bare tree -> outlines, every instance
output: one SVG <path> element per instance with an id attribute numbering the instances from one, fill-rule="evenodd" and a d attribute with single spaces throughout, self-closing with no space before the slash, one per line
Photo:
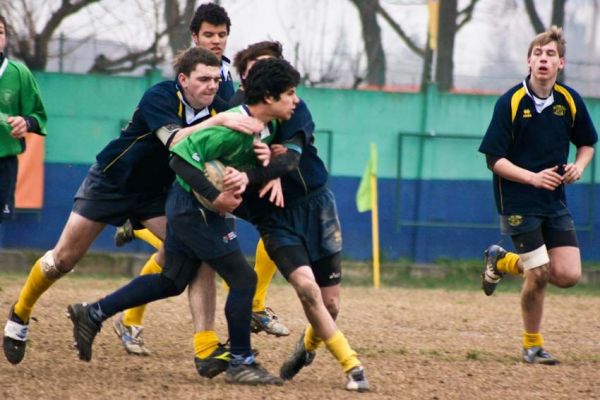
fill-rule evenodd
<path id="1" fill-rule="evenodd" d="M 67 18 L 81 12 L 85 8 L 95 4 L 104 7 L 103 14 L 112 14 L 119 25 L 126 24 L 128 16 L 119 15 L 114 8 L 114 3 L 107 0 L 60 0 L 46 1 L 41 4 L 39 0 L 19 0 L 21 1 L 0 2 L 0 12 L 6 17 L 10 35 L 7 52 L 22 60 L 31 70 L 44 70 L 50 57 L 57 56 L 49 53 L 49 47 L 51 40 L 58 36 L 58 31 Z M 173 54 L 190 45 L 190 36 L 187 24 L 195 9 L 196 0 L 152 0 L 155 17 L 153 22 L 154 32 L 149 42 L 141 48 L 133 48 L 127 45 L 121 46 L 127 50 L 118 56 L 99 54 L 90 68 L 90 72 L 110 74 L 131 71 L 141 66 L 155 66 L 165 59 L 164 49 L 160 42 L 166 39 Z M 136 3 L 140 11 L 147 11 L 148 1 Z M 91 25 L 90 14 L 81 18 Z M 82 43 L 94 37 L 94 31 L 90 33 Z M 111 27 L 102 27 L 103 30 Z"/>
<path id="2" fill-rule="evenodd" d="M 375 15 L 381 16 L 409 49 L 424 60 L 423 65 L 422 84 L 427 84 L 426 80 L 431 78 L 431 70 L 433 58 L 427 44 L 417 44 L 403 29 L 400 22 L 396 21 L 381 5 L 379 0 L 350 0 L 358 9 L 363 27 L 363 37 L 368 60 L 366 81 L 368 84 L 381 85 L 377 82 L 385 81 L 385 61 L 382 73 L 380 63 L 369 58 L 369 52 L 381 47 L 382 50 L 380 29 Z M 438 61 L 436 69 L 436 77 L 438 81 L 440 90 L 451 90 L 453 83 L 453 58 L 455 37 L 459 30 L 471 20 L 474 9 L 479 0 L 473 0 L 462 10 L 457 9 L 457 0 L 440 0 L 439 42 L 437 47 L 438 51 Z M 366 14 L 376 14 L 371 16 Z"/>
<path id="3" fill-rule="evenodd" d="M 190 33 L 188 27 L 188 22 L 191 18 L 195 10 L 196 0 L 186 0 L 182 12 L 179 0 L 162 0 L 163 10 L 162 16 L 159 11 L 160 0 L 155 0 L 154 6 L 155 16 L 155 26 L 165 25 L 165 28 L 160 31 L 155 28 L 154 39 L 146 48 L 134 50 L 130 50 L 122 56 L 110 58 L 103 54 L 97 56 L 89 72 L 111 74 L 132 71 L 142 66 L 148 66 L 153 67 L 165 60 L 164 52 L 160 50 L 160 42 L 166 35 L 172 54 L 175 54 L 181 50 L 189 47 L 190 43 Z"/>
<path id="4" fill-rule="evenodd" d="M 367 70 L 366 83 L 377 86 L 383 86 L 386 81 L 386 60 L 382 45 L 381 34 L 381 30 L 377 22 L 377 10 L 379 6 L 378 0 L 351 0 L 353 4 L 357 7 L 361 21 L 362 27 L 362 34 L 365 45 L 365 49 L 367 56 Z"/>
<path id="5" fill-rule="evenodd" d="M 546 26 L 542 21 L 537 11 L 536 6 L 534 0 L 524 0 L 525 7 L 531 23 L 534 30 L 536 34 L 546 31 L 548 27 L 554 25 L 561 27 L 564 25 L 565 11 L 565 5 L 567 0 L 552 0 L 552 14 L 551 16 L 550 25 Z"/>
<path id="6" fill-rule="evenodd" d="M 59 7 L 50 11 L 49 16 L 44 22 L 42 27 L 39 31 L 36 26 L 36 6 L 31 2 L 23 0 L 19 2 L 1 2 L 0 11 L 6 16 L 11 38 L 8 44 L 8 50 L 18 58 L 24 61 L 31 70 L 44 70 L 48 60 L 48 48 L 51 39 L 63 21 L 68 17 L 101 0 L 61 0 Z"/>

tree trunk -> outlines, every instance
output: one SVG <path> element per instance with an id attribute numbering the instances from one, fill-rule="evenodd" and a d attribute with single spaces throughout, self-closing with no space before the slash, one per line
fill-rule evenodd
<path id="1" fill-rule="evenodd" d="M 174 56 L 180 51 L 190 47 L 190 32 L 187 23 L 195 11 L 195 0 L 187 0 L 183 14 L 180 14 L 179 9 L 179 0 L 165 0 L 164 6 L 165 22 L 168 27 L 172 27 L 168 32 L 169 45 Z"/>
<path id="2" fill-rule="evenodd" d="M 439 19 L 436 73 L 435 77 L 440 91 L 449 91 L 453 86 L 453 57 L 455 37 L 457 28 L 457 0 L 440 0 Z"/>
<path id="3" fill-rule="evenodd" d="M 383 86 L 386 82 L 386 60 L 382 45 L 381 30 L 378 24 L 376 11 L 378 7 L 378 0 L 351 0 L 358 9 L 362 26 L 362 34 L 367 56 L 367 74 L 365 80 L 368 85 Z"/>

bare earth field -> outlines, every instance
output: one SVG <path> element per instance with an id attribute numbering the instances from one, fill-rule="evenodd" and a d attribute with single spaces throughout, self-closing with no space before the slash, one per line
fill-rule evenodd
<path id="1" fill-rule="evenodd" d="M 342 292 L 342 312 L 338 322 L 364 363 L 372 388 L 370 393 L 350 393 L 343 390 L 345 378 L 338 364 L 325 349 L 320 349 L 313 365 L 301 371 L 295 379 L 281 387 L 248 387 L 227 385 L 221 375 L 210 381 L 197 376 L 193 362 L 191 318 L 187 306 L 187 295 L 155 303 L 147 309 L 145 339 L 154 354 L 144 358 L 127 355 L 114 334 L 110 320 L 96 339 L 93 360 L 89 363 L 79 361 L 72 345 L 71 324 L 63 312 L 69 303 L 91 301 L 127 282 L 122 279 L 91 279 L 74 274 L 55 285 L 39 302 L 35 310 L 26 357 L 20 365 L 12 366 L 0 355 L 0 399 L 312 399 L 544 399 L 585 399 L 600 398 L 600 298 L 588 296 L 551 295 L 547 297 L 544 331 L 547 349 L 563 362 L 558 366 L 531 366 L 520 363 L 521 329 L 518 295 L 501 293 L 487 299 L 481 292 L 451 292 L 439 290 L 344 288 Z M 269 303 L 293 331 L 288 338 L 273 338 L 263 334 L 253 335 L 253 346 L 260 350 L 259 361 L 274 373 L 292 349 L 305 322 L 299 303 L 288 285 L 273 285 L 270 291 Z M 0 310 L 2 322 L 24 281 L 24 276 L 0 275 Z M 226 339 L 223 312 L 224 290 L 219 292 L 218 332 Z"/>

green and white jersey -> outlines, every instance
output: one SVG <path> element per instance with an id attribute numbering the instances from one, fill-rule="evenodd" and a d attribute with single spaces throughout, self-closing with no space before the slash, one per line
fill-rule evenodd
<path id="1" fill-rule="evenodd" d="M 257 167 L 258 161 L 253 149 L 253 143 L 255 139 L 268 144 L 273 141 L 275 132 L 275 121 L 271 121 L 260 133 L 260 137 L 238 132 L 222 126 L 209 127 L 195 132 L 177 144 L 171 149 L 172 153 L 176 154 L 203 172 L 205 162 L 213 160 L 219 160 L 225 165 L 240 169 L 247 169 Z M 249 115 L 248 109 L 244 104 L 226 111 Z M 191 187 L 178 176 L 177 180 L 188 192 Z"/>
<path id="2" fill-rule="evenodd" d="M 7 122 L 7 117 L 12 116 L 34 117 L 39 123 L 41 134 L 46 135 L 46 129 L 47 115 L 43 104 L 38 86 L 30 70 L 23 64 L 4 58 L 0 65 L 0 157 L 12 156 L 20 153 L 24 150 L 19 140 L 14 138 L 10 135 L 12 128 Z"/>

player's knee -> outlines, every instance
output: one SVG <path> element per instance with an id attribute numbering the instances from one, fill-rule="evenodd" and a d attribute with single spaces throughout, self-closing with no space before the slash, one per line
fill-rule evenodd
<path id="1" fill-rule="evenodd" d="M 548 264 L 545 264 L 538 267 L 529 269 L 525 277 L 527 282 L 535 288 L 538 289 L 542 289 L 547 286 L 550 279 L 550 275 L 549 271 Z"/>
<path id="2" fill-rule="evenodd" d="M 308 280 L 302 280 L 301 282 L 297 282 L 294 287 L 300 300 L 304 306 L 312 307 L 316 306 L 319 300 L 320 294 L 320 290 L 316 282 Z"/>
<path id="3" fill-rule="evenodd" d="M 73 268 L 68 266 L 61 258 L 56 259 L 52 249 L 44 254 L 40 260 L 40 267 L 43 274 L 47 279 L 52 280 L 57 280 L 61 278 Z"/>
<path id="4" fill-rule="evenodd" d="M 580 281 L 581 277 L 581 269 L 576 271 L 571 271 L 561 274 L 560 276 L 552 277 L 552 283 L 556 286 L 560 288 L 569 288 L 574 286 Z"/>

